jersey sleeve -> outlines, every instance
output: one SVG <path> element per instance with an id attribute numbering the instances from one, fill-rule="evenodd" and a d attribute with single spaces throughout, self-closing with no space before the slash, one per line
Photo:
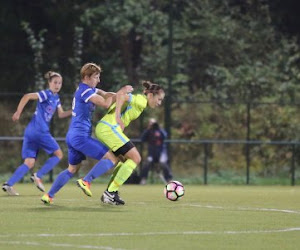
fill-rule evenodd
<path id="1" fill-rule="evenodd" d="M 61 102 L 59 97 L 57 100 L 57 107 L 61 107 Z"/>
<path id="2" fill-rule="evenodd" d="M 146 108 L 147 104 L 147 100 L 146 96 L 139 94 L 134 96 L 133 94 L 129 101 L 132 102 L 136 103 L 134 104 L 139 108 L 137 109 L 144 110 Z M 135 98 L 132 98 L 133 97 Z"/>
<path id="3" fill-rule="evenodd" d="M 41 103 L 48 99 L 48 96 L 46 91 L 44 90 L 37 92 L 38 98 L 39 98 L 39 102 L 41 102 Z"/>
<path id="4" fill-rule="evenodd" d="M 86 89 L 81 93 L 81 97 L 84 102 L 87 103 L 92 96 L 96 95 L 97 90 L 92 88 L 88 88 Z"/>

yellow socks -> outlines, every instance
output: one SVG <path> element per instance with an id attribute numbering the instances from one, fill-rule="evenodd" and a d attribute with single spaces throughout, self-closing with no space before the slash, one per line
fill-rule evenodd
<path id="1" fill-rule="evenodd" d="M 135 168 L 136 168 L 137 164 L 133 161 L 131 159 L 127 159 L 124 163 L 119 163 L 116 167 L 113 174 L 112 178 L 108 186 L 108 191 L 110 192 L 117 191 L 122 184 L 129 178 Z"/>

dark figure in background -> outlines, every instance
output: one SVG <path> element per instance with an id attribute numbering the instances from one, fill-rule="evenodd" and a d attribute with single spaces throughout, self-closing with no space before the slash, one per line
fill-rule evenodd
<path id="1" fill-rule="evenodd" d="M 164 173 L 160 176 L 164 182 L 169 182 L 172 178 L 172 174 L 168 164 L 168 158 L 166 145 L 164 142 L 167 136 L 166 132 L 162 129 L 154 118 L 151 118 L 148 123 L 148 127 L 143 133 L 141 137 L 142 142 L 147 142 L 148 146 L 148 150 L 147 161 L 143 165 L 141 173 L 141 179 L 140 184 L 145 184 L 148 176 L 149 170 L 155 167 L 160 167 Z M 160 169 L 155 169 L 158 170 Z"/>

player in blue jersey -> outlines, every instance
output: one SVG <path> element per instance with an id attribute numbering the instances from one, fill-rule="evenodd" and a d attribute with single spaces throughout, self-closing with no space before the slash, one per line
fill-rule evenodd
<path id="1" fill-rule="evenodd" d="M 110 152 L 108 148 L 99 141 L 91 137 L 92 129 L 92 116 L 96 106 L 107 108 L 115 101 L 115 93 L 105 91 L 95 88 L 100 81 L 101 68 L 97 64 L 91 63 L 87 63 L 82 67 L 80 72 L 81 76 L 81 81 L 74 95 L 72 106 L 72 120 L 66 137 L 66 141 L 68 146 L 68 158 L 69 164 L 68 168 L 59 174 L 48 193 L 43 196 L 41 200 L 46 204 L 50 204 L 52 201 L 54 196 L 70 179 L 79 170 L 81 161 L 86 160 L 86 156 L 99 160 L 96 166 L 101 165 L 97 172 L 93 172 L 97 177 L 106 172 L 116 164 L 117 160 L 115 156 Z M 132 86 L 128 85 L 118 91 L 118 93 L 127 93 L 133 90 Z M 88 183 L 81 179 L 77 181 L 77 185 L 83 189 Z M 92 196 L 91 192 L 87 193 L 87 195 Z"/>
<path id="2" fill-rule="evenodd" d="M 63 155 L 62 151 L 57 143 L 50 133 L 49 126 L 51 120 L 57 108 L 59 118 L 64 118 L 71 115 L 71 110 L 67 111 L 63 110 L 58 93 L 62 86 L 62 76 L 56 72 L 50 71 L 45 74 L 45 78 L 48 80 L 49 88 L 38 92 L 25 94 L 20 101 L 16 111 L 12 117 L 12 121 L 18 121 L 26 104 L 31 100 L 37 100 L 37 106 L 34 114 L 31 120 L 25 130 L 22 151 L 22 158 L 24 159 L 24 163 L 18 167 L 9 180 L 2 185 L 2 189 L 10 195 L 19 195 L 12 186 L 22 179 L 30 169 L 34 167 L 39 150 L 42 149 L 49 154 L 53 154 L 40 169 L 40 170 L 31 176 L 31 180 L 34 182 L 38 189 L 44 192 L 44 187 L 42 181 L 42 177 L 51 170 L 52 170 L 57 163 L 62 159 Z"/>

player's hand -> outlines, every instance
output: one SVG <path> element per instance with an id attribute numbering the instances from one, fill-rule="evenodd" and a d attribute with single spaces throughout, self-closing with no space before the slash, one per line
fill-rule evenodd
<path id="1" fill-rule="evenodd" d="M 123 122 L 119 117 L 118 119 L 116 119 L 117 122 L 120 126 L 123 132 L 124 131 L 125 126 Z"/>
<path id="2" fill-rule="evenodd" d="M 20 119 L 20 115 L 19 112 L 15 112 L 12 117 L 12 119 L 14 122 L 19 120 Z"/>

